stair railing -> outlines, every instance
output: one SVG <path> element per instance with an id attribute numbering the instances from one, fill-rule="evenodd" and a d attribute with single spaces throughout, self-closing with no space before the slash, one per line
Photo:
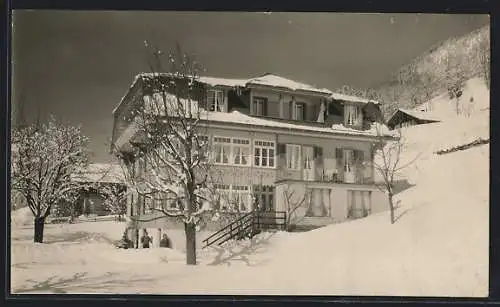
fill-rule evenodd
<path id="1" fill-rule="evenodd" d="M 206 247 L 215 244 L 222 244 L 230 239 L 235 237 L 238 232 L 239 224 L 243 224 L 248 223 L 253 224 L 254 212 L 249 212 L 220 229 L 206 239 L 202 241 Z"/>
<path id="2" fill-rule="evenodd" d="M 286 212 L 276 211 L 263 212 L 259 211 L 252 211 L 235 220 L 222 228 L 201 242 L 204 242 L 204 247 L 208 247 L 214 244 L 222 245 L 224 243 L 232 239 L 236 238 L 240 239 L 247 235 L 251 237 L 256 233 L 264 229 L 277 229 L 286 230 Z"/>

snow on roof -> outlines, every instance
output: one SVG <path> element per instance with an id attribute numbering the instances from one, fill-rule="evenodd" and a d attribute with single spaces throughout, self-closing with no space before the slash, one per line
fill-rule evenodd
<path id="1" fill-rule="evenodd" d="M 267 73 L 261 76 L 248 79 L 219 78 L 215 77 L 201 76 L 197 80 L 201 82 L 213 86 L 246 87 L 249 85 L 261 85 L 288 89 L 294 91 L 300 91 L 313 92 L 321 94 L 330 95 L 330 98 L 338 100 L 366 103 L 373 102 L 371 103 L 378 104 L 379 102 L 360 97 L 352 96 L 339 93 L 335 93 L 325 88 L 317 88 L 311 85 L 299 82 L 270 73 Z M 130 90 L 135 84 L 139 78 L 151 78 L 157 76 L 171 76 L 171 73 L 140 73 L 135 76 L 132 84 L 129 89 Z M 122 98 L 118 104 L 113 110 L 113 114 L 118 109 L 127 94 L 122 97 Z"/>
<path id="2" fill-rule="evenodd" d="M 249 79 L 246 84 L 265 85 L 265 86 L 280 87 L 290 89 L 295 91 L 298 90 L 304 91 L 315 92 L 325 94 L 331 94 L 331 91 L 327 89 L 320 89 L 307 84 L 302 83 L 289 79 L 269 73 L 262 76 L 254 78 Z"/>
<path id="3" fill-rule="evenodd" d="M 372 125 L 371 129 L 367 130 L 358 130 L 346 127 L 342 125 L 334 125 L 330 127 L 301 124 L 296 124 L 269 119 L 250 116 L 238 111 L 234 111 L 229 113 L 213 112 L 207 112 L 207 120 L 213 121 L 242 124 L 247 124 L 257 126 L 279 128 L 294 130 L 300 130 L 314 132 L 319 132 L 337 134 L 346 134 L 356 136 L 377 136 L 376 126 Z M 379 130 L 385 135 L 389 135 L 393 132 L 383 128 Z"/>
<path id="4" fill-rule="evenodd" d="M 344 94 L 340 93 L 332 93 L 330 97 L 331 98 L 337 100 L 349 101 L 354 102 L 368 103 L 379 104 L 379 102 L 374 100 L 370 100 L 365 98 L 354 96 Z"/>
<path id="5" fill-rule="evenodd" d="M 430 112 L 419 111 L 400 108 L 396 112 L 399 111 L 418 119 L 422 120 L 435 121 L 440 121 L 442 120 L 440 116 L 438 114 Z M 397 113 L 394 113 L 393 117 L 394 115 Z"/>
<path id="6" fill-rule="evenodd" d="M 123 171 L 120 165 L 116 164 L 98 163 L 89 164 L 86 168 L 71 175 L 71 179 L 77 182 L 96 182 L 119 183 L 124 183 L 124 178 Z"/>
<path id="7" fill-rule="evenodd" d="M 121 105 L 129 93 L 130 91 L 134 86 L 139 78 L 142 77 L 142 72 L 141 74 L 137 74 L 134 78 L 133 82 L 132 83 L 129 87 L 129 88 L 122 97 L 112 111 L 113 115 L 116 111 Z"/>
<path id="8" fill-rule="evenodd" d="M 245 79 L 232 79 L 226 78 L 206 77 L 200 77 L 199 80 L 200 82 L 213 86 L 222 86 L 237 87 L 235 86 L 245 87 L 247 80 Z"/>

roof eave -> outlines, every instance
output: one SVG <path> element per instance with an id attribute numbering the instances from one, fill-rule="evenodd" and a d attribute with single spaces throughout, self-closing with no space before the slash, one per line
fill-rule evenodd
<path id="1" fill-rule="evenodd" d="M 294 131 L 299 133 L 318 134 L 326 135 L 334 137 L 337 136 L 347 137 L 360 138 L 373 139 L 379 137 L 374 134 L 373 135 L 367 134 L 356 134 L 346 133 L 332 129 L 332 131 L 316 131 L 305 129 L 298 127 L 291 128 L 279 127 L 275 127 L 259 126 L 260 129 L 267 130 L 290 131 Z M 218 124 L 224 126 L 238 126 L 246 128 L 250 127 L 255 128 L 256 126 L 255 124 L 245 123 L 231 122 L 216 120 L 207 120 L 205 119 L 199 122 L 210 122 L 211 125 Z"/>
<path id="2" fill-rule="evenodd" d="M 326 98 L 328 98 L 331 94 L 330 92 L 318 91 L 313 90 L 297 89 L 293 89 L 283 86 L 276 86 L 264 84 L 255 83 L 251 83 L 251 82 L 246 84 L 245 88 L 256 88 L 275 89 L 291 93 L 297 93 L 307 95 L 318 96 Z"/>

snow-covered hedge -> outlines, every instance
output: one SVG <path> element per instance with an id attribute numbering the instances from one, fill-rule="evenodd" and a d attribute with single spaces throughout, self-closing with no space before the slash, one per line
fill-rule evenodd
<path id="1" fill-rule="evenodd" d="M 446 149 L 436 151 L 435 153 L 439 155 L 455 152 L 461 150 L 465 150 L 470 148 L 473 147 L 489 143 L 489 139 L 485 139 L 479 138 L 473 141 L 462 145 L 456 146 Z"/>

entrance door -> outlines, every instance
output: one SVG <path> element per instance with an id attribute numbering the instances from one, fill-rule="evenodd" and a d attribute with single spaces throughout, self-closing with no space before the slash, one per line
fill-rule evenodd
<path id="1" fill-rule="evenodd" d="M 303 161 L 304 165 L 303 172 L 303 179 L 309 181 L 314 181 L 315 179 L 315 175 L 314 156 L 314 152 L 313 147 L 308 146 L 304 146 L 303 149 Z"/>

